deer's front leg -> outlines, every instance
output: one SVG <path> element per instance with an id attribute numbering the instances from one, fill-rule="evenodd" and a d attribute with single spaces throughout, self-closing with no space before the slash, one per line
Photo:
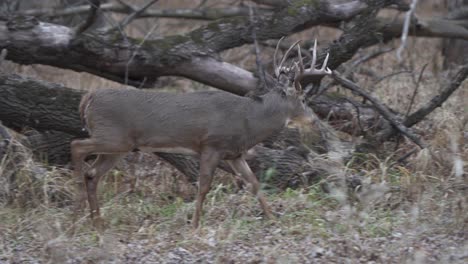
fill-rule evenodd
<path id="1" fill-rule="evenodd" d="M 248 164 L 243 157 L 241 157 L 234 160 L 227 162 L 232 166 L 233 171 L 241 175 L 245 180 L 247 182 L 251 184 L 251 190 L 252 194 L 256 196 L 264 213 L 266 217 L 270 219 L 275 219 L 268 204 L 265 197 L 263 195 L 260 190 L 260 184 L 254 173 L 253 173 Z"/>

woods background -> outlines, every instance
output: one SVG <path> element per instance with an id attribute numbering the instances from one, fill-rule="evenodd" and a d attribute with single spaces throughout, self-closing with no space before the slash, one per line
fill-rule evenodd
<path id="1" fill-rule="evenodd" d="M 368 0 L 364 1 L 148 1 L 8 1 L 0 2 L 0 49 L 2 53 L 0 69 L 0 161 L 0 233 L 0 262 L 110 262 L 185 263 L 206 262 L 297 263 L 343 261 L 390 263 L 462 263 L 467 257 L 466 229 L 468 137 L 468 90 L 463 82 L 468 74 L 467 53 L 467 1 L 419 1 L 410 20 L 407 41 L 400 41 L 406 15 L 415 1 Z M 199 163 L 194 157 L 160 153 L 153 155 L 133 153 L 108 175 L 101 189 L 104 217 L 110 222 L 106 234 L 99 234 L 91 227 L 85 215 L 76 225 L 71 223 L 71 203 L 74 191 L 69 164 L 69 143 L 72 138 L 85 137 L 77 111 L 80 98 L 85 91 L 104 88 L 150 89 L 182 93 L 206 89 L 220 89 L 240 95 L 255 96 L 264 92 L 263 71 L 271 75 L 273 54 L 278 38 L 287 35 L 282 51 L 297 39 L 302 39 L 306 57 L 315 37 L 319 43 L 319 65 L 330 52 L 329 66 L 335 75 L 308 89 L 308 105 L 318 114 L 315 127 L 289 128 L 253 149 L 249 162 L 269 194 L 275 212 L 280 216 L 277 222 L 262 221 L 254 199 L 233 183 L 228 166 L 221 165 L 200 232 L 194 236 L 186 223 L 192 212 Z"/>

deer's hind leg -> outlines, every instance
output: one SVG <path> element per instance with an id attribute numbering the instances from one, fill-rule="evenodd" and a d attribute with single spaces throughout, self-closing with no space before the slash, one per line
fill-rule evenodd
<path id="1" fill-rule="evenodd" d="M 74 176 L 78 183 L 80 190 L 78 190 L 79 196 L 76 202 L 78 207 L 74 210 L 76 215 L 84 205 L 87 195 L 91 211 L 91 216 L 94 217 L 99 215 L 99 209 L 97 201 L 96 192 L 98 182 L 102 175 L 114 166 L 121 156 L 131 150 L 133 146 L 128 143 L 110 142 L 89 138 L 90 139 L 76 140 L 72 141 L 71 146 L 72 161 L 74 169 Z M 85 173 L 83 173 L 84 160 L 89 155 L 98 153 L 110 153 L 108 154 L 100 154 L 97 159 L 89 170 Z"/>
<path id="2" fill-rule="evenodd" d="M 86 188 L 91 215 L 94 218 L 99 217 L 100 215 L 99 205 L 97 199 L 97 188 L 99 181 L 104 174 L 114 167 L 114 166 L 121 158 L 124 154 L 100 154 L 96 159 L 89 170 L 84 174 Z"/>

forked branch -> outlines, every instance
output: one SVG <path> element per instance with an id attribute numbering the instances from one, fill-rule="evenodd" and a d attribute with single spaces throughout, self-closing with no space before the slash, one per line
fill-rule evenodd
<path id="1" fill-rule="evenodd" d="M 159 0 L 153 0 L 151 1 L 150 1 L 145 5 L 139 9 L 136 10 L 126 17 L 120 24 L 120 28 L 124 28 L 129 24 L 136 18 L 146 10 L 152 5 L 158 1 Z"/>
<path id="2" fill-rule="evenodd" d="M 366 92 L 356 84 L 349 80 L 345 78 L 340 76 L 335 70 L 332 75 L 333 78 L 344 87 L 369 100 L 375 107 L 380 114 L 396 128 L 399 132 L 407 137 L 421 148 L 423 149 L 427 147 L 427 144 L 424 142 L 413 133 L 410 128 L 406 127 L 393 113 L 391 113 L 389 109 L 375 98 Z"/>
<path id="3" fill-rule="evenodd" d="M 84 32 L 85 31 L 94 24 L 98 11 L 99 8 L 101 3 L 100 0 L 88 0 L 90 5 L 90 10 L 87 19 L 81 24 L 76 28 L 75 34 L 78 35 Z"/>
<path id="4" fill-rule="evenodd" d="M 461 85 L 468 76 L 468 64 L 462 65 L 453 78 L 449 78 L 452 80 L 444 87 L 440 93 L 435 96 L 425 105 L 413 113 L 409 115 L 403 123 L 403 126 L 410 127 L 416 124 L 424 119 L 424 118 L 438 107 L 442 106 L 442 105 Z"/>

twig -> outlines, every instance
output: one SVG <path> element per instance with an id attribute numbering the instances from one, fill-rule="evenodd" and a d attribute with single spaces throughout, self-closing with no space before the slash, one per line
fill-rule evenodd
<path id="1" fill-rule="evenodd" d="M 408 152 L 399 158 L 397 159 L 396 163 L 401 163 L 403 162 L 412 155 L 417 152 L 417 150 L 415 147 L 414 149 Z"/>
<path id="2" fill-rule="evenodd" d="M 351 66 L 354 67 L 358 66 L 360 64 L 364 63 L 377 57 L 384 54 L 394 50 L 394 48 L 393 47 L 389 47 L 387 48 L 383 48 L 369 54 L 367 54 L 355 60 L 351 63 Z"/>
<path id="3" fill-rule="evenodd" d="M 412 95 L 409 106 L 408 107 L 406 114 L 405 113 L 405 118 L 407 118 L 409 114 L 410 113 L 415 100 L 415 98 L 419 89 L 420 83 L 422 79 L 423 74 L 425 70 L 428 65 L 427 62 L 422 68 L 419 75 L 415 85 L 415 88 Z"/>
<path id="4" fill-rule="evenodd" d="M 129 15 L 119 24 L 120 28 L 124 28 L 129 24 L 137 17 L 142 13 L 148 8 L 152 5 L 158 1 L 159 0 L 152 0 L 138 10 L 135 10 Z"/>
<path id="5" fill-rule="evenodd" d="M 95 21 L 99 7 L 100 7 L 100 0 L 88 0 L 88 1 L 90 5 L 90 11 L 87 18 L 85 22 L 79 25 L 78 26 L 75 31 L 75 36 L 76 36 L 82 33 L 92 26 Z"/>
<path id="6" fill-rule="evenodd" d="M 333 71 L 332 77 L 339 83 L 344 87 L 348 89 L 365 98 L 371 102 L 379 113 L 388 121 L 399 131 L 408 138 L 416 144 L 421 148 L 426 148 L 427 146 L 424 142 L 415 135 L 408 127 L 404 126 L 390 110 L 375 98 L 366 92 L 356 84 L 349 80 L 340 76 L 336 71 Z"/>
<path id="7" fill-rule="evenodd" d="M 160 10 L 156 9 L 148 9 L 139 14 L 135 19 L 155 17 L 158 18 L 172 18 L 177 19 L 182 18 L 202 20 L 214 20 L 227 17 L 240 16 L 247 16 L 249 11 L 247 7 L 241 6 L 229 6 L 231 7 L 215 8 L 204 7 L 191 9 L 187 8 L 164 9 Z M 89 12 L 91 6 L 87 5 L 67 7 L 62 9 L 48 8 L 31 9 L 22 11 L 18 14 L 34 16 L 40 16 L 52 18 L 81 14 Z M 136 6 L 123 2 L 125 1 L 120 0 L 119 3 L 102 3 L 99 9 L 104 12 L 112 12 L 124 14 L 128 14 L 137 10 Z M 260 14 L 271 14 L 273 10 L 268 8 L 257 8 L 257 12 Z"/>
<path id="8" fill-rule="evenodd" d="M 132 55 L 128 61 L 127 60 L 125 71 L 125 82 L 126 86 L 128 84 L 129 68 L 130 64 L 132 63 L 134 59 L 137 54 L 137 52 L 141 47 L 144 43 L 151 35 L 156 29 L 156 28 L 160 25 L 156 23 L 148 32 L 144 37 L 140 43 L 138 44 L 137 48 L 133 51 Z M 146 80 L 146 76 L 143 81 L 140 86 L 144 86 L 143 85 Z"/>
<path id="9" fill-rule="evenodd" d="M 351 61 L 349 66 L 347 65 L 344 67 L 346 68 L 344 73 L 342 75 L 346 78 L 351 78 L 352 74 L 358 69 L 359 71 L 363 71 L 361 67 L 357 68 L 360 64 L 364 63 L 390 51 L 394 50 L 393 46 L 388 48 L 381 48 L 378 50 L 374 52 L 365 55 L 358 58 L 353 61 Z M 376 74 L 372 74 L 371 78 L 377 79 Z M 330 85 L 334 85 L 332 82 Z"/>
<path id="10" fill-rule="evenodd" d="M 404 73 L 412 73 L 412 71 L 407 70 L 404 70 L 400 71 L 394 72 L 384 76 L 378 78 L 374 83 L 374 85 L 375 85 L 388 78 Z"/>
<path id="11" fill-rule="evenodd" d="M 402 60 L 402 53 L 406 45 L 409 29 L 409 27 L 411 23 L 411 19 L 417 4 L 418 0 L 412 0 L 412 2 L 410 6 L 410 10 L 406 13 L 403 27 L 403 31 L 401 37 L 401 44 L 398 49 L 397 52 L 397 58 L 400 63 Z"/>
<path id="12" fill-rule="evenodd" d="M 422 68 L 420 72 L 417 80 L 416 81 L 413 73 L 411 76 L 412 77 L 414 84 L 415 82 L 415 88 L 412 95 L 411 99 L 406 112 L 405 114 L 405 118 L 407 118 L 410 112 L 415 100 L 415 98 L 417 94 L 420 82 L 422 78 L 424 72 L 428 64 L 426 63 Z M 394 147 L 395 151 L 399 148 L 400 141 L 400 137 L 398 137 L 396 141 L 396 143 Z"/>
<path id="13" fill-rule="evenodd" d="M 117 0 L 118 3 L 123 6 L 128 10 L 132 10 L 130 11 L 133 12 L 137 10 L 136 8 L 129 4 L 124 2 L 123 0 Z"/>
<path id="14" fill-rule="evenodd" d="M 365 134 L 366 132 L 366 131 L 363 127 L 361 121 L 360 114 L 360 110 L 358 105 L 353 101 L 347 98 L 343 98 L 354 107 L 356 111 L 358 125 L 361 131 L 361 132 Z"/>
<path id="15" fill-rule="evenodd" d="M 467 78 L 468 74 L 468 64 L 464 64 L 459 70 L 453 78 L 450 78 L 452 81 L 444 88 L 442 90 L 439 94 L 433 97 L 428 103 L 428 104 L 423 106 L 412 114 L 407 117 L 403 123 L 406 127 L 410 127 L 416 124 L 422 120 L 436 108 L 441 106 L 450 96 L 454 92 L 458 89 L 463 81 Z"/>
<path id="16" fill-rule="evenodd" d="M 266 88 L 266 79 L 265 72 L 260 56 L 260 51 L 257 39 L 255 26 L 254 15 L 254 11 L 252 6 L 249 6 L 249 16 L 252 26 L 252 36 L 254 44 L 256 59 L 256 63 L 258 72 L 258 76 L 260 80 L 261 85 L 265 88 Z"/>

